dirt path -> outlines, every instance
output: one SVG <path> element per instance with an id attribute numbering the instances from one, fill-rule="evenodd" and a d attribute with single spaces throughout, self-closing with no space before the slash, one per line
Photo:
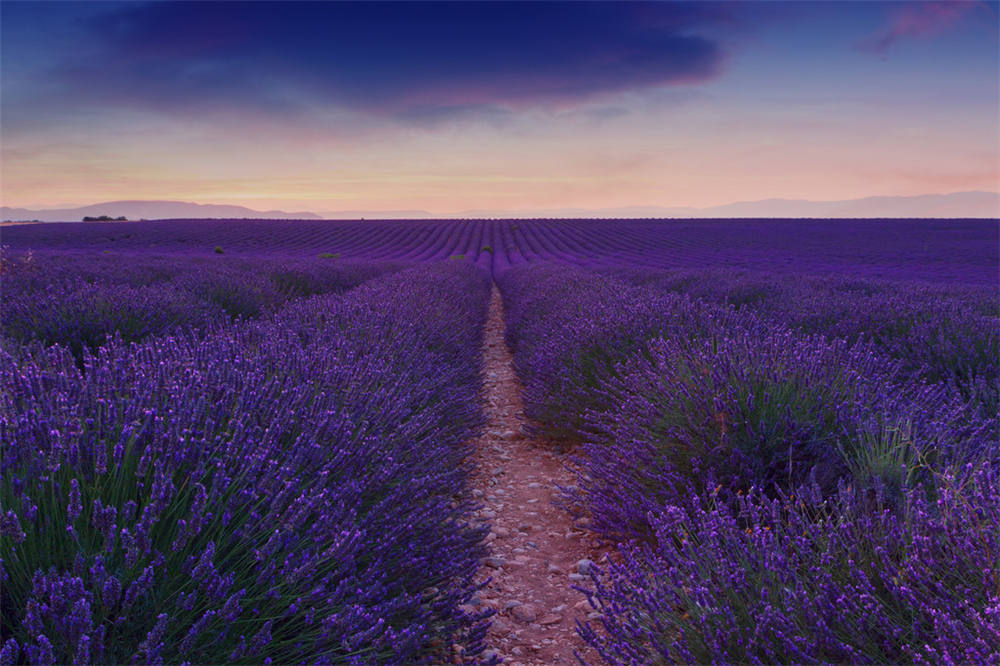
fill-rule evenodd
<path id="1" fill-rule="evenodd" d="M 509 665 L 534 666 L 579 663 L 574 654 L 575 649 L 589 662 L 599 662 L 577 635 L 574 621 L 597 617 L 584 595 L 570 586 L 589 584 L 589 578 L 584 576 L 590 561 L 601 563 L 605 555 L 590 536 L 573 523 L 571 516 L 552 504 L 559 495 L 558 487 L 574 484 L 574 476 L 565 466 L 567 456 L 556 451 L 552 445 L 527 439 L 522 433 L 523 411 L 520 386 L 512 366 L 512 357 L 504 342 L 503 305 L 498 291 L 494 286 L 484 344 L 486 367 L 485 397 L 488 422 L 486 432 L 477 442 L 475 458 L 478 471 L 472 481 L 472 493 L 484 506 L 478 517 L 494 526 L 488 538 L 492 551 L 480 572 L 480 581 L 493 578 L 474 601 L 497 610 L 486 644 Z"/>

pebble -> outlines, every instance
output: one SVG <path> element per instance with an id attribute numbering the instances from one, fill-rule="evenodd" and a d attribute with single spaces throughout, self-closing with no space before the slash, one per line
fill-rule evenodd
<path id="1" fill-rule="evenodd" d="M 547 566 L 547 572 L 550 573 L 562 573 L 562 569 L 558 566 L 554 564 L 550 563 Z"/>
<path id="2" fill-rule="evenodd" d="M 579 574 L 586 575 L 590 573 L 593 566 L 594 562 L 589 559 L 582 559 L 577 562 L 576 567 Z"/>
<path id="3" fill-rule="evenodd" d="M 522 602 L 515 600 L 510 600 L 505 604 L 504 609 L 506 611 L 518 606 L 522 605 Z"/>
<path id="4" fill-rule="evenodd" d="M 509 537 L 510 533 L 509 529 L 502 527 L 495 527 L 492 532 L 497 537 L 502 538 Z"/>
<path id="5" fill-rule="evenodd" d="M 519 437 L 518 433 L 513 430 L 506 430 L 500 435 L 501 439 L 509 441 L 517 439 Z"/>
<path id="6" fill-rule="evenodd" d="M 498 618 L 491 621 L 491 625 L 490 630 L 495 633 L 499 635 L 506 635 L 510 633 L 512 629 L 509 624 L 502 620 Z"/>
<path id="7" fill-rule="evenodd" d="M 506 564 L 504 560 L 498 557 L 494 556 L 489 556 L 483 560 L 484 564 L 492 568 L 500 568 Z"/>
<path id="8" fill-rule="evenodd" d="M 488 661 L 499 657 L 500 656 L 498 651 L 494 649 L 487 649 L 482 652 L 482 658 Z"/>
<path id="9" fill-rule="evenodd" d="M 542 486 L 540 483 L 536 482 L 532 482 L 527 485 L 528 488 L 541 488 Z"/>
<path id="10" fill-rule="evenodd" d="M 567 608 L 566 604 L 561 604 L 561 605 L 554 607 L 552 610 L 553 613 L 562 613 Z"/>
<path id="11" fill-rule="evenodd" d="M 533 605 L 527 604 L 521 604 L 511 609 L 511 615 L 517 620 L 524 623 L 531 623 L 535 621 L 537 617 L 537 611 Z"/>
<path id="12" fill-rule="evenodd" d="M 531 523 L 521 523 L 523 524 L 518 525 L 518 530 L 524 532 L 530 532 L 533 526 Z"/>
<path id="13" fill-rule="evenodd" d="M 539 620 L 539 624 L 544 625 L 552 625 L 560 623 L 563 619 L 561 615 L 554 613 L 549 613 L 544 616 Z"/>
<path id="14" fill-rule="evenodd" d="M 588 577 L 580 574 L 575 573 L 571 573 L 569 576 L 569 580 L 576 582 L 580 582 L 583 581 L 588 580 Z"/>
<path id="15" fill-rule="evenodd" d="M 472 494 L 473 496 L 478 498 L 483 497 L 484 493 L 483 491 L 477 488 L 472 490 Z"/>

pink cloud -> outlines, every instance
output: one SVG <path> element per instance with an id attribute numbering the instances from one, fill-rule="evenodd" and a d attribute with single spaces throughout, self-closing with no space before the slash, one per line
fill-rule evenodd
<path id="1" fill-rule="evenodd" d="M 901 38 L 916 37 L 927 37 L 942 33 L 952 26 L 958 19 L 975 8 L 986 6 L 980 0 L 936 0 L 906 5 L 894 12 L 888 28 L 866 38 L 857 45 L 860 50 L 885 55 L 892 46 Z"/>

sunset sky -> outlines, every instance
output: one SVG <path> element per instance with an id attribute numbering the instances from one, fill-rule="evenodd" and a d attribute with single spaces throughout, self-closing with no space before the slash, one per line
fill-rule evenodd
<path id="1" fill-rule="evenodd" d="M 1000 116 L 997 2 L 589 3 L 281 3 L 9 2 L 0 3 L 2 204 L 23 207 L 78 205 L 117 199 L 169 199 L 289 210 L 422 209 L 439 213 L 475 208 L 705 206 L 775 197 L 823 200 L 997 189 L 1000 178 Z"/>

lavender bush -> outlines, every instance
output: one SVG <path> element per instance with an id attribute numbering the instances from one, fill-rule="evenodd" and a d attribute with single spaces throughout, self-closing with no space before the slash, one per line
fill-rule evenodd
<path id="1" fill-rule="evenodd" d="M 863 663 L 1000 664 L 1000 575 L 997 567 L 1000 550 L 1000 476 L 995 468 L 987 466 L 935 477 L 932 491 L 923 486 L 904 490 L 902 508 L 890 507 L 879 493 L 844 484 L 827 499 L 814 485 L 768 498 L 757 490 L 740 497 L 736 507 L 718 500 L 712 491 L 695 496 L 685 509 L 667 505 L 651 516 L 656 542 L 624 548 L 622 562 L 595 576 L 592 603 L 604 614 L 599 626 L 581 626 L 581 633 L 609 664 L 700 663 Z"/>
<path id="2" fill-rule="evenodd" d="M 374 277 L 402 269 L 406 265 L 398 262 L 347 262 L 333 267 L 315 260 L 223 260 L 207 262 L 195 257 L 137 257 L 112 259 L 106 256 L 37 252 L 26 261 L 23 257 L 10 258 L 4 276 L 4 297 L 0 305 L 1 334 L 22 342 L 34 340 L 46 345 L 61 344 L 69 347 L 79 361 L 84 347 L 93 350 L 103 344 L 108 336 L 118 334 L 126 343 L 178 329 L 202 328 L 224 317 L 255 317 L 273 311 L 292 298 L 328 293 L 340 293 Z"/>
<path id="3" fill-rule="evenodd" d="M 671 296 L 661 298 L 645 290 L 633 288 L 618 280 L 598 276 L 586 270 L 558 264 L 541 263 L 510 270 L 498 280 L 507 308 L 507 340 L 513 349 L 515 366 L 524 383 L 525 412 L 535 423 L 539 434 L 555 439 L 578 440 L 589 435 L 587 413 L 608 404 L 602 388 L 622 358 L 641 352 L 649 339 L 666 334 L 687 337 L 703 335 L 722 310 Z"/>
<path id="4" fill-rule="evenodd" d="M 805 333 L 820 334 L 852 343 L 862 340 L 873 343 L 882 352 L 900 361 L 906 371 L 929 382 L 943 383 L 978 408 L 983 416 L 995 415 L 1000 407 L 1000 362 L 1000 299 L 994 286 L 946 285 L 835 276 L 796 278 L 745 271 L 655 271 L 632 269 L 610 271 L 617 277 L 658 290 L 683 293 L 712 302 L 723 303 L 754 312 Z"/>
<path id="5" fill-rule="evenodd" d="M 480 428 L 478 356 L 467 354 L 480 340 L 489 285 L 484 275 L 469 265 L 454 265 L 387 277 L 344 298 L 316 297 L 272 319 L 216 325 L 203 338 L 179 333 L 132 346 L 116 340 L 93 354 L 85 350 L 82 371 L 63 347 L 18 349 L 0 355 L 2 474 L 2 647 L 5 661 L 107 663 L 131 661 L 409 663 L 436 662 L 453 641 L 466 644 L 471 655 L 480 650 L 485 623 L 458 610 L 476 590 L 471 580 L 482 554 L 483 529 L 468 526 L 469 506 L 454 500 L 467 474 L 465 442 Z M 434 303 L 434 318 L 424 317 L 424 303 Z"/>
<path id="6" fill-rule="evenodd" d="M 60 344 L 66 346 L 77 359 L 82 359 L 83 349 L 94 349 L 103 344 L 109 335 L 116 334 L 125 342 L 138 341 L 150 335 L 181 328 L 203 326 L 220 319 L 224 312 L 188 291 L 169 285 L 134 287 L 122 284 L 84 284 L 58 283 L 47 286 L 44 290 L 26 291 L 5 296 L 1 305 L 3 334 L 18 341 L 36 340 L 45 345 Z"/>
<path id="7" fill-rule="evenodd" d="M 990 423 L 979 418 L 942 386 L 912 381 L 896 363 L 875 354 L 870 347 L 829 341 L 819 336 L 801 337 L 787 328 L 732 312 L 716 321 L 717 330 L 703 340 L 677 339 L 651 341 L 644 353 L 623 359 L 600 393 L 608 408 L 591 414 L 590 436 L 585 445 L 585 493 L 599 529 L 611 536 L 641 536 L 649 534 L 647 515 L 665 505 L 683 504 L 689 494 L 720 484 L 730 499 L 739 491 L 793 489 L 811 478 L 824 495 L 834 492 L 841 478 L 899 499 L 903 489 L 926 480 L 931 471 L 961 462 L 1000 458 Z"/>

